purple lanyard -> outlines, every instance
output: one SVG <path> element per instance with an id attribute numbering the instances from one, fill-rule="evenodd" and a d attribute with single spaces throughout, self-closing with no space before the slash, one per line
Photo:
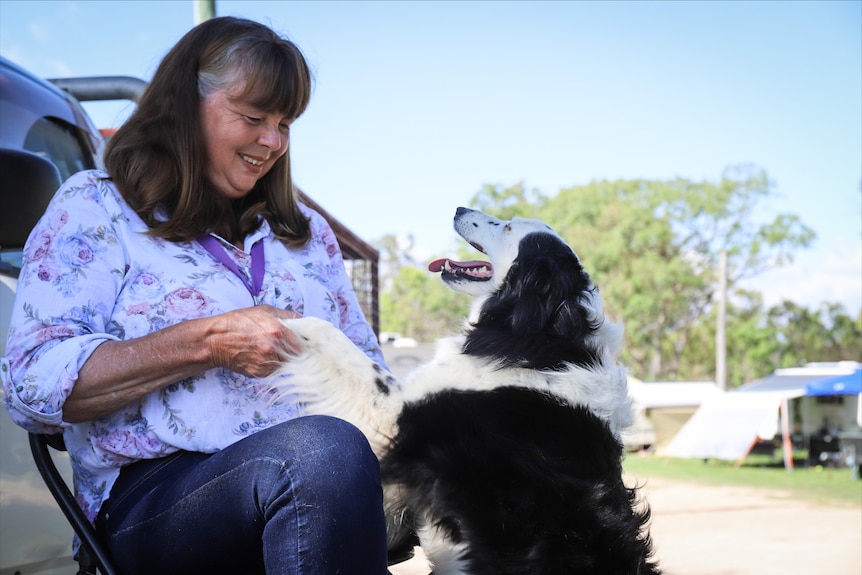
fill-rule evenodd
<path id="1" fill-rule="evenodd" d="M 254 243 L 251 249 L 251 284 L 246 278 L 238 269 L 233 259 L 229 256 L 220 242 L 210 235 L 198 237 L 198 241 L 204 249 L 224 265 L 235 275 L 241 280 L 254 299 L 260 292 L 262 287 L 265 265 L 265 260 L 263 240 L 261 239 Z"/>

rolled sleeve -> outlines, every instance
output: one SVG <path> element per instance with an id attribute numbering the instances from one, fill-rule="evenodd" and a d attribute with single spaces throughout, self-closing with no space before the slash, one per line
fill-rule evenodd
<path id="1" fill-rule="evenodd" d="M 8 358 L 3 358 L 0 370 L 4 393 L 4 403 L 14 422 L 30 431 L 38 433 L 54 433 L 67 426 L 62 420 L 62 409 L 66 399 L 72 390 L 80 369 L 98 345 L 105 341 L 118 339 L 112 336 L 102 334 L 77 337 L 60 341 L 39 356 L 38 361 L 32 363 L 28 370 L 21 367 L 14 371 Z"/>
<path id="2" fill-rule="evenodd" d="M 120 333 L 111 333 L 110 318 L 125 265 L 125 254 L 117 239 L 113 226 L 117 211 L 115 205 L 105 206 L 100 172 L 84 172 L 71 178 L 60 188 L 27 241 L 7 338 L 6 355 L 2 364 L 3 401 L 14 422 L 31 432 L 52 432 L 66 426 L 62 420 L 63 405 L 77 379 L 79 370 L 97 346 L 105 341 L 120 339 Z"/>

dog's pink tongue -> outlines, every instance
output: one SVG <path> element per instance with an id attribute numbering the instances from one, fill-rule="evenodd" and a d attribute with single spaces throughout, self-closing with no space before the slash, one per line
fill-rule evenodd
<path id="1" fill-rule="evenodd" d="M 430 272 L 437 273 L 441 272 L 447 260 L 446 257 L 442 259 L 438 259 L 433 261 L 428 264 L 428 269 Z"/>
<path id="2" fill-rule="evenodd" d="M 475 260 L 460 262 L 445 258 L 432 261 L 428 265 L 428 270 L 434 273 L 438 273 L 443 271 L 447 261 L 450 267 L 455 268 L 467 268 L 488 267 L 488 261 Z"/>

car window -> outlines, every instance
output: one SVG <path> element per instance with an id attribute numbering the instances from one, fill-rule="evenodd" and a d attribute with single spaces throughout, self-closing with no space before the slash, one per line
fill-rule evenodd
<path id="1" fill-rule="evenodd" d="M 77 172 L 95 167 L 91 154 L 83 147 L 74 130 L 62 123 L 48 118 L 40 118 L 32 126 L 28 132 L 23 146 L 25 150 L 33 152 L 49 159 L 56 165 L 60 173 L 61 180 L 64 181 Z"/>
<path id="2" fill-rule="evenodd" d="M 58 120 L 44 117 L 37 120 L 28 131 L 23 146 L 25 150 L 35 153 L 52 161 L 58 169 L 62 181 L 82 170 L 95 168 L 95 164 L 92 155 L 81 143 L 75 129 Z M 18 250 L 0 252 L 0 274 L 6 275 L 17 276 L 20 270 L 22 262 L 22 252 Z"/>
<path id="3" fill-rule="evenodd" d="M 39 118 L 30 128 L 24 141 L 23 149 L 51 160 L 60 172 L 60 179 L 64 181 L 75 173 L 95 167 L 92 154 L 82 145 L 76 134 L 75 129 L 60 121 L 49 118 Z M 9 275 L 16 277 L 21 269 L 21 250 L 0 252 L 0 274 Z"/>
<path id="4" fill-rule="evenodd" d="M 0 252 L 0 274 L 6 275 L 17 276 L 20 271 L 22 263 L 23 252 L 19 251 L 12 251 L 10 252 Z"/>

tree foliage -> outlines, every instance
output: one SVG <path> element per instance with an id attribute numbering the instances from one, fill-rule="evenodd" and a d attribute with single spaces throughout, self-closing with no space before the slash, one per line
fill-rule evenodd
<path id="1" fill-rule="evenodd" d="M 727 169 L 718 182 L 682 179 L 597 181 L 561 190 L 551 198 L 518 183 L 510 187 L 486 185 L 476 195 L 470 205 L 507 220 L 515 216 L 541 218 L 557 230 L 573 247 L 599 287 L 609 316 L 624 321 L 627 339 L 623 358 L 634 374 L 648 380 L 714 379 L 717 265 L 722 250 L 727 254 L 728 315 L 727 328 L 729 381 L 736 385 L 770 373 L 773 369 L 814 361 L 858 359 L 862 341 L 862 310 L 855 320 L 838 304 L 824 304 L 819 310 L 807 310 L 790 302 L 765 311 L 760 295 L 739 289 L 739 281 L 792 261 L 794 252 L 811 244 L 815 234 L 794 214 L 780 213 L 765 221 L 760 213 L 775 193 L 766 172 L 749 165 Z M 413 266 L 402 266 L 382 299 L 382 323 L 419 339 L 430 340 L 453 328 L 466 312 L 467 301 Z"/>
<path id="2" fill-rule="evenodd" d="M 469 307 L 469 297 L 446 288 L 438 278 L 431 276 L 427 271 L 414 266 L 402 266 L 392 281 L 392 288 L 381 293 L 381 329 L 411 337 L 419 341 L 431 341 L 445 334 L 454 332 L 464 320 Z"/>
<path id="3" fill-rule="evenodd" d="M 757 224 L 752 216 L 758 203 L 771 195 L 772 187 L 764 171 L 748 167 L 727 170 L 718 183 L 677 179 L 669 181 L 603 181 L 566 189 L 547 202 L 538 214 L 570 241 L 600 286 L 611 313 L 624 321 L 628 331 L 627 360 L 647 379 L 675 379 L 694 370 L 694 366 L 685 366 L 686 350 L 695 343 L 693 329 L 710 314 L 716 291 L 716 267 L 722 249 L 728 253 L 728 285 L 731 289 L 742 278 L 790 261 L 793 250 L 809 245 L 815 235 L 792 214 L 779 214 L 771 222 Z"/>

